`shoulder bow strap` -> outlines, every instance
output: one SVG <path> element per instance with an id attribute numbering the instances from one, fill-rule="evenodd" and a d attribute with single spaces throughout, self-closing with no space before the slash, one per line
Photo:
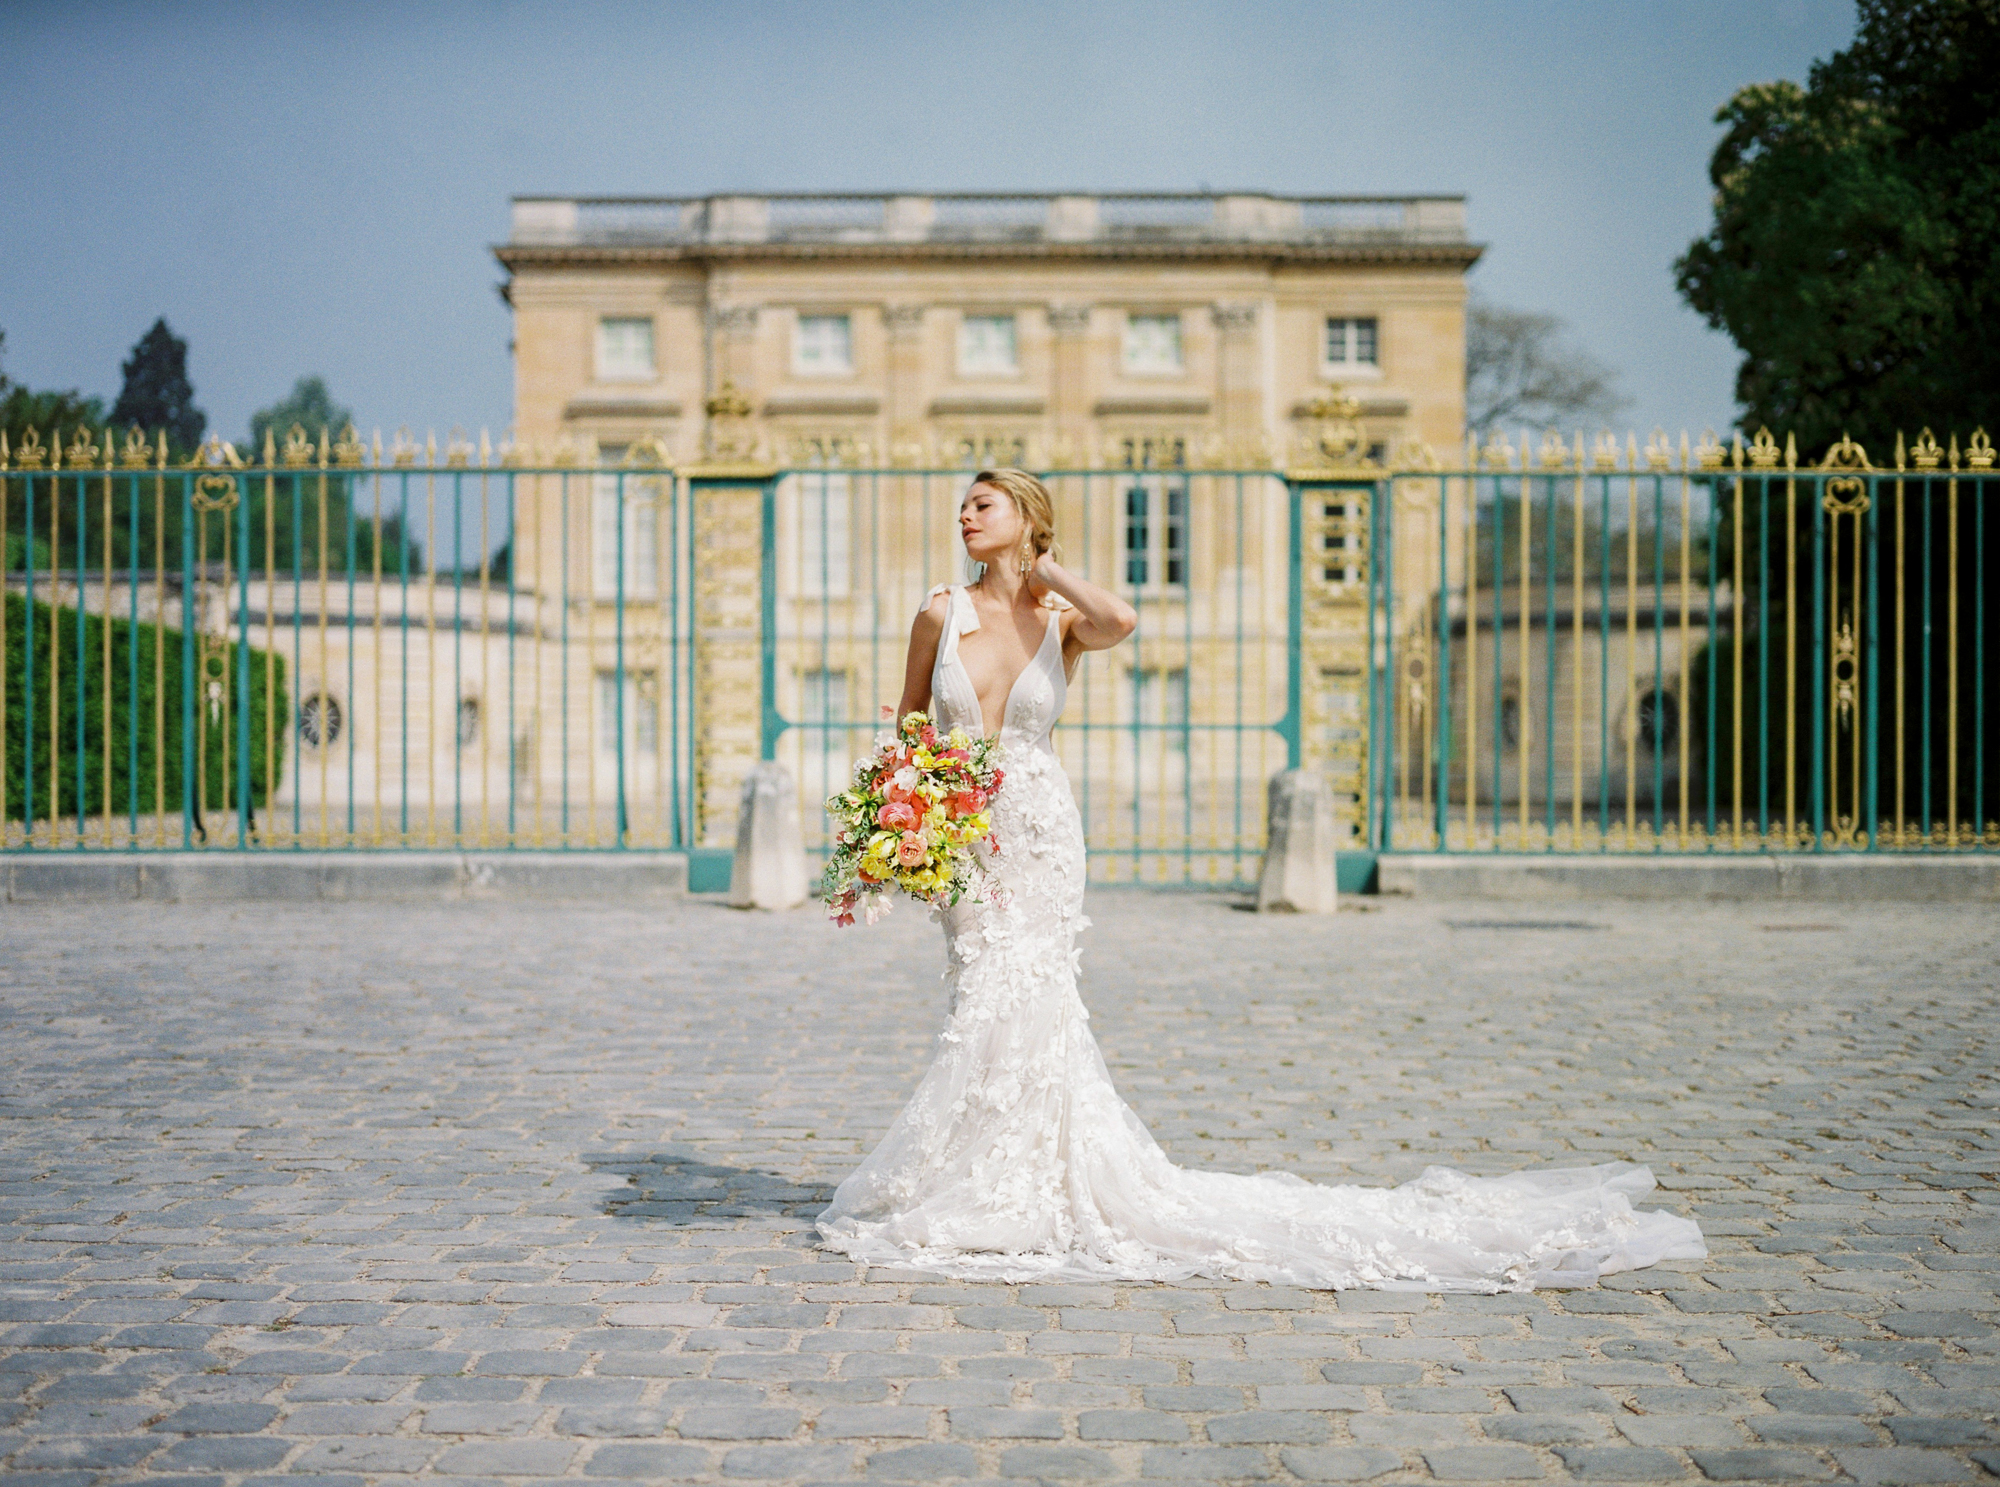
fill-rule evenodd
<path id="1" fill-rule="evenodd" d="M 920 613 L 940 594 L 950 594 L 948 618 L 955 621 L 957 633 L 961 635 L 978 630 L 980 625 L 975 606 L 957 585 L 937 584 L 927 593 L 919 608 Z"/>

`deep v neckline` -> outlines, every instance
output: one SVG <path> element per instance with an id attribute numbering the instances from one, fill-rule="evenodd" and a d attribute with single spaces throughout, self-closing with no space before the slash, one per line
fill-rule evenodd
<path id="1" fill-rule="evenodd" d="M 1041 665 L 1051 636 L 1059 630 L 1059 611 L 1051 609 L 1042 640 L 1034 654 L 1012 681 L 1004 699 L 999 729 L 991 734 L 985 733 L 983 709 L 980 705 L 980 720 L 983 739 L 996 739 L 1006 731 L 1016 694 L 1023 681 Z M 979 706 L 977 686 L 963 660 L 960 648 L 962 633 L 957 626 L 957 615 L 949 616 L 952 627 L 950 660 L 966 684 L 975 704 Z M 966 588 L 960 584 L 952 589 L 956 601 L 966 605 L 977 620 L 977 612 Z"/>

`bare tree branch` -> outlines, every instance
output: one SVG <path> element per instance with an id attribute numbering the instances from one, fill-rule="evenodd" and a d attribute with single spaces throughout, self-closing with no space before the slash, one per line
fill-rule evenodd
<path id="1" fill-rule="evenodd" d="M 1553 315 L 1511 309 L 1475 299 L 1468 304 L 1466 352 L 1466 418 L 1468 430 L 1482 440 L 1497 426 L 1542 430 L 1610 419 L 1630 403 L 1616 388 L 1616 373 L 1586 352 L 1564 341 L 1565 322 Z"/>

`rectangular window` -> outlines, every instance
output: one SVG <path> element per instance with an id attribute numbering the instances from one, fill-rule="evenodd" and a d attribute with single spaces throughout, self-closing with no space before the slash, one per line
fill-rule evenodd
<path id="1" fill-rule="evenodd" d="M 1123 550 L 1126 584 L 1136 588 L 1156 586 L 1181 587 L 1187 585 L 1188 551 L 1188 490 L 1185 478 L 1173 476 L 1141 477 L 1126 489 L 1124 503 Z"/>
<path id="2" fill-rule="evenodd" d="M 958 369 L 961 376 L 1012 375 L 1018 371 L 1016 321 L 1013 315 L 967 315 L 961 319 L 958 354 Z"/>
<path id="3" fill-rule="evenodd" d="M 597 376 L 600 381 L 652 381 L 655 377 L 654 323 L 651 318 L 605 317 L 598 323 Z"/>
<path id="4" fill-rule="evenodd" d="M 614 598 L 620 593 L 620 515 L 623 510 L 623 596 L 628 599 L 655 599 L 659 593 L 658 536 L 662 483 L 656 474 L 600 472 L 592 476 L 592 566 L 594 591 L 601 597 Z M 626 446 L 599 446 L 598 461 L 609 465 L 623 458 Z"/>
<path id="5" fill-rule="evenodd" d="M 1378 362 L 1378 322 L 1376 318 L 1352 318 L 1330 317 L 1325 322 L 1324 364 L 1328 366 L 1376 366 Z"/>
<path id="6" fill-rule="evenodd" d="M 803 472 L 793 478 L 798 494 L 798 564 L 796 593 L 804 598 L 845 598 L 851 591 L 851 497 L 850 476 L 844 473 Z"/>
<path id="7" fill-rule="evenodd" d="M 1185 667 L 1132 669 L 1134 719 L 1147 731 L 1156 733 L 1168 753 L 1179 755 L 1186 752 L 1189 711 L 1188 673 Z"/>
<path id="8" fill-rule="evenodd" d="M 1179 315 L 1135 314 L 1127 317 L 1123 353 L 1124 368 L 1127 372 L 1143 374 L 1178 373 L 1183 367 L 1181 321 Z"/>
<path id="9" fill-rule="evenodd" d="M 652 759 L 657 755 L 659 743 L 658 689 L 655 672 L 628 670 L 623 675 L 623 722 L 626 757 Z M 597 714 L 595 733 L 601 755 L 616 757 L 620 720 L 619 674 L 615 669 L 596 672 Z"/>
<path id="10" fill-rule="evenodd" d="M 793 360 L 794 372 L 806 375 L 834 375 L 851 373 L 853 369 L 850 317 L 846 315 L 802 314 L 798 317 Z"/>

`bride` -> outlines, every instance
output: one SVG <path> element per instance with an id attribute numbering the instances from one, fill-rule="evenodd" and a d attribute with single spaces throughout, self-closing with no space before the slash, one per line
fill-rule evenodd
<path id="1" fill-rule="evenodd" d="M 952 1002 L 934 1061 L 878 1148 L 840 1185 L 817 1225 L 826 1246 L 868 1263 L 992 1280 L 1221 1277 L 1318 1287 L 1493 1291 L 1592 1284 L 1601 1274 L 1707 1253 L 1694 1222 L 1631 1205 L 1655 1185 L 1647 1168 L 1618 1164 L 1477 1178 L 1436 1166 L 1401 1187 L 1318 1186 L 1281 1172 L 1245 1176 L 1176 1167 L 1114 1090 L 1076 988 L 1086 859 L 1079 812 L 1050 739 L 1080 653 L 1118 645 L 1137 623 L 1132 606 L 1058 564 L 1050 493 L 1032 474 L 1006 468 L 978 473 L 958 514 L 966 553 L 984 569 L 974 584 L 933 589 L 913 627 L 899 716 L 929 708 L 937 725 L 1000 735 L 1006 781 L 994 800 L 992 874 L 1007 891 L 998 903 L 963 903 L 944 915 Z"/>

